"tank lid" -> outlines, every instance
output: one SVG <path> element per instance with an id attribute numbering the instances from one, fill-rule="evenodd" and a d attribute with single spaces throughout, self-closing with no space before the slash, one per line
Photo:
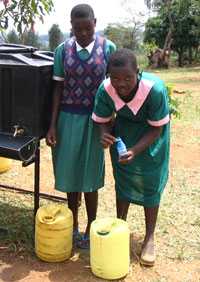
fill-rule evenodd
<path id="1" fill-rule="evenodd" d="M 24 65 L 36 67 L 47 66 L 52 66 L 53 64 L 53 58 L 46 56 L 40 56 L 34 53 L 9 53 L 0 53 L 0 66 L 7 66 Z"/>
<path id="2" fill-rule="evenodd" d="M 33 52 L 37 50 L 38 49 L 32 46 L 29 46 L 17 44 L 1 43 L 0 44 L 0 53 L 26 53 Z"/>

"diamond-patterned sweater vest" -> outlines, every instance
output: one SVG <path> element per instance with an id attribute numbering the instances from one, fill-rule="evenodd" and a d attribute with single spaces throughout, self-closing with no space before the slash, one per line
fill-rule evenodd
<path id="1" fill-rule="evenodd" d="M 64 63 L 65 74 L 64 91 L 61 103 L 61 110 L 68 112 L 79 114 L 88 114 L 92 113 L 94 102 L 95 95 L 100 84 L 105 77 L 107 61 L 106 58 L 106 54 L 104 53 L 106 40 L 100 36 L 96 36 L 96 37 L 93 49 L 88 58 L 83 60 L 79 56 L 76 50 L 75 38 L 72 38 L 65 42 L 65 46 Z"/>

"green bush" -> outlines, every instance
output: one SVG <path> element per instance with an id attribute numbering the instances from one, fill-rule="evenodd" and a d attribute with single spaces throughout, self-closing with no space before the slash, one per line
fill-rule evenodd
<path id="1" fill-rule="evenodd" d="M 173 97 L 173 84 L 168 84 L 170 83 L 166 84 L 166 86 L 168 93 L 169 100 L 170 110 L 170 114 L 176 117 L 176 118 L 180 118 L 181 114 L 180 115 L 180 110 L 179 108 L 180 102 L 177 98 Z"/>

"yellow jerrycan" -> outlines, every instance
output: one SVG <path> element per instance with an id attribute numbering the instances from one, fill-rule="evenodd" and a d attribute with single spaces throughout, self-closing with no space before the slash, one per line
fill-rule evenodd
<path id="1" fill-rule="evenodd" d="M 48 204 L 50 205 L 43 206 L 39 208 L 36 214 L 35 229 L 35 251 L 37 256 L 41 259 L 48 262 L 59 262 L 63 261 L 67 259 L 71 256 L 72 246 L 73 221 L 72 211 L 66 205 L 56 204 Z"/>
<path id="2" fill-rule="evenodd" d="M 5 172 L 11 168 L 12 160 L 7 158 L 1 157 L 0 158 L 0 173 L 1 173 Z"/>
<path id="3" fill-rule="evenodd" d="M 103 219 L 98 219 L 94 221 L 91 226 L 90 235 L 90 262 L 92 271 L 96 276 L 101 278 L 110 280 L 115 279 L 119 279 L 127 275 L 129 271 L 130 257 L 129 250 L 130 232 L 127 224 L 124 220 L 116 218 L 107 218 Z"/>

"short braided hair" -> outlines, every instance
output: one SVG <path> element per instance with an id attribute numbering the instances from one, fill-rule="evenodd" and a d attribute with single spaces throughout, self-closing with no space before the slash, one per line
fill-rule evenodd
<path id="1" fill-rule="evenodd" d="M 80 4 L 75 6 L 74 6 L 71 11 L 71 20 L 73 20 L 75 18 L 87 18 L 93 20 L 95 18 L 94 13 L 94 12 L 91 6 L 87 4 Z"/>
<path id="2" fill-rule="evenodd" d="M 107 70 L 108 68 L 108 74 L 111 67 L 123 67 L 127 65 L 130 65 L 133 69 L 133 70 L 137 72 L 138 67 L 137 64 L 137 60 L 135 55 L 132 50 L 125 48 L 124 48 L 116 50 L 114 53 L 112 53 L 109 59 L 108 65 Z"/>

